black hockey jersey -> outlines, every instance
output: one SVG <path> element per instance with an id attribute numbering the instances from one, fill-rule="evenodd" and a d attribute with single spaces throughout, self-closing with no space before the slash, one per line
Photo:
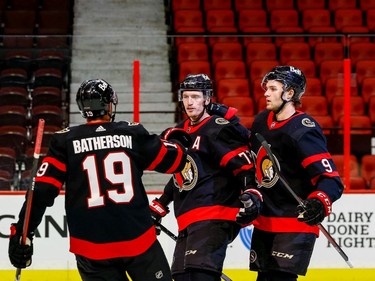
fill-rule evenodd
<path id="1" fill-rule="evenodd" d="M 65 129 L 54 134 L 50 144 L 49 150 L 40 167 L 37 174 L 31 215 L 30 230 L 35 229 L 40 222 L 46 206 L 52 206 L 55 198 L 65 183 L 65 205 L 70 238 L 70 251 L 91 259 L 106 259 L 110 258 L 136 256 L 146 251 L 156 240 L 155 229 L 150 215 L 148 199 L 141 179 L 144 170 L 153 170 L 164 173 L 174 173 L 181 170 L 184 166 L 186 161 L 186 150 L 178 144 L 161 140 L 159 136 L 148 133 L 143 126 L 137 123 L 123 122 L 103 122 L 101 123 L 91 123 Z M 19 221 L 23 221 L 23 210 Z"/>
<path id="2" fill-rule="evenodd" d="M 242 189 L 246 188 L 246 177 L 250 174 L 250 170 L 253 166 L 250 153 L 248 146 L 248 139 L 244 139 L 236 128 L 225 119 L 217 116 L 210 116 L 197 125 L 191 126 L 188 119 L 176 126 L 182 128 L 191 135 L 193 144 L 188 150 L 187 162 L 183 171 L 176 173 L 166 186 L 160 199 L 165 203 L 174 200 L 174 210 L 178 225 L 179 231 L 183 230 L 189 225 L 197 221 L 212 220 L 227 220 L 234 221 L 241 205 L 239 198 Z"/>
<path id="3" fill-rule="evenodd" d="M 264 199 L 263 210 L 254 225 L 262 230 L 274 232 L 307 232 L 318 233 L 318 229 L 297 220 L 296 208 L 298 204 L 294 197 L 289 193 L 273 170 L 272 163 L 256 137 L 255 133 L 260 133 L 270 145 L 282 175 L 301 199 L 306 199 L 308 195 L 317 190 L 322 191 L 328 195 L 332 202 L 340 198 L 343 191 L 343 185 L 330 154 L 327 150 L 325 138 L 318 123 L 313 118 L 298 110 L 293 116 L 286 120 L 278 122 L 274 117 L 274 113 L 266 110 L 260 113 L 255 120 L 252 127 L 250 141 L 252 145 L 252 151 L 256 160 L 256 183 L 261 190 Z"/>

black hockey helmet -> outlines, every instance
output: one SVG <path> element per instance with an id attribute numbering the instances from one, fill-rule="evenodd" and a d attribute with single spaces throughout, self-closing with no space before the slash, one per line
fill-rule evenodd
<path id="1" fill-rule="evenodd" d="M 180 84 L 178 94 L 178 101 L 182 101 L 182 93 L 185 91 L 199 91 L 203 92 L 204 97 L 207 98 L 212 98 L 213 94 L 213 85 L 208 75 L 204 74 L 188 74 L 185 78 Z"/>
<path id="2" fill-rule="evenodd" d="M 113 112 L 110 116 L 113 122 L 116 110 L 115 109 L 118 102 L 117 96 L 111 85 L 102 79 L 90 79 L 92 80 L 87 80 L 82 83 L 77 92 L 76 99 L 79 109 L 81 113 L 84 118 L 93 118 L 103 116 L 109 114 L 109 104 L 114 104 Z"/>
<path id="3" fill-rule="evenodd" d="M 301 70 L 293 66 L 277 66 L 270 71 L 270 72 L 265 75 L 261 83 L 262 88 L 265 89 L 266 83 L 271 80 L 275 80 L 281 82 L 284 86 L 284 92 L 290 89 L 294 89 L 294 94 L 291 100 L 296 104 L 300 105 L 300 99 L 305 91 L 306 85 L 306 80 L 305 76 Z"/>

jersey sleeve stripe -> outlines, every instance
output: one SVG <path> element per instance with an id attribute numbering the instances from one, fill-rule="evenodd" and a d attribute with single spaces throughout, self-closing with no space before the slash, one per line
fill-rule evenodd
<path id="1" fill-rule="evenodd" d="M 63 185 L 63 183 L 59 181 L 54 178 L 50 177 L 42 176 L 40 177 L 36 177 L 35 182 L 45 183 L 50 184 L 58 188 L 59 189 L 61 189 Z"/>
<path id="2" fill-rule="evenodd" d="M 234 157 L 238 155 L 238 154 L 247 150 L 248 150 L 247 146 L 243 146 L 243 147 L 238 148 L 235 150 L 229 152 L 223 156 L 220 162 L 220 166 L 225 167 L 230 160 Z"/>
<path id="3" fill-rule="evenodd" d="M 248 165 L 244 165 L 237 169 L 233 171 L 234 176 L 235 176 L 241 172 L 246 171 L 247 171 L 253 168 L 253 164 L 246 164 Z"/>
<path id="4" fill-rule="evenodd" d="M 179 146 L 178 149 L 178 153 L 176 158 L 172 166 L 169 170 L 166 171 L 167 174 L 170 174 L 176 172 L 176 170 L 180 165 L 182 160 L 183 152 L 181 148 Z"/>
<path id="5" fill-rule="evenodd" d="M 313 155 L 304 159 L 301 164 L 305 168 L 309 165 L 315 162 L 325 158 L 327 159 L 331 159 L 331 157 L 330 153 L 323 153 L 319 154 Z"/>
<path id="6" fill-rule="evenodd" d="M 43 162 L 47 162 L 51 164 L 61 171 L 66 172 L 66 165 L 63 163 L 59 161 L 56 158 L 48 156 L 43 159 Z"/>
<path id="7" fill-rule="evenodd" d="M 152 162 L 146 169 L 147 170 L 154 170 L 157 166 L 162 160 L 164 156 L 165 156 L 167 152 L 167 148 L 163 145 L 162 145 L 160 150 L 158 154 L 154 160 Z"/>

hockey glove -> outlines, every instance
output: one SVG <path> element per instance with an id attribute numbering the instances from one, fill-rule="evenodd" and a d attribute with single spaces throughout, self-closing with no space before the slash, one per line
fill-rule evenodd
<path id="1" fill-rule="evenodd" d="M 211 115 L 217 115 L 226 119 L 227 120 L 229 120 L 234 117 L 238 110 L 237 109 L 233 107 L 229 107 L 223 104 L 215 103 L 210 103 L 207 108 L 207 112 Z"/>
<path id="2" fill-rule="evenodd" d="M 260 213 L 262 208 L 263 202 L 262 194 L 257 190 L 253 188 L 247 190 L 242 194 L 240 196 L 240 201 L 244 204 L 244 208 L 241 208 L 239 212 L 236 217 L 236 221 L 237 223 L 245 225 L 250 223 L 258 217 Z"/>
<path id="3" fill-rule="evenodd" d="M 152 202 L 150 206 L 151 214 L 151 216 L 155 225 L 156 230 L 156 234 L 159 235 L 161 231 L 159 224 L 161 223 L 162 217 L 163 217 L 169 213 L 169 208 L 161 204 L 158 198 L 155 198 Z"/>
<path id="4" fill-rule="evenodd" d="M 324 219 L 327 216 L 331 213 L 332 209 L 332 204 L 330 199 L 325 193 L 320 191 L 317 191 L 309 195 L 308 199 L 303 201 L 304 207 L 300 205 L 297 208 L 298 217 L 298 221 L 304 222 L 311 226 L 317 225 L 321 223 Z"/>
<path id="5" fill-rule="evenodd" d="M 26 244 L 24 245 L 21 243 L 22 237 L 21 231 L 18 229 L 17 224 L 12 224 L 10 230 L 11 232 L 9 238 L 10 238 L 9 243 L 8 253 L 10 261 L 15 268 L 25 268 L 31 265 L 33 252 L 33 244 L 32 242 L 33 234 L 29 234 L 26 240 Z"/>
<path id="6" fill-rule="evenodd" d="M 167 140 L 171 141 L 175 140 L 182 144 L 185 147 L 190 147 L 191 143 L 192 145 L 192 140 L 190 135 L 182 129 L 180 128 L 168 128 L 161 133 L 161 138 Z"/>

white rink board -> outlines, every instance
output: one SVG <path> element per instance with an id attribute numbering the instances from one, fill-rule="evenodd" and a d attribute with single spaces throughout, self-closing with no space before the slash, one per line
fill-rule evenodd
<path id="1" fill-rule="evenodd" d="M 334 212 L 323 224 L 342 248 L 355 268 L 375 268 L 375 194 L 344 194 L 340 200 L 333 205 Z M 34 239 L 34 249 L 33 262 L 30 269 L 76 269 L 75 258 L 69 251 L 66 225 L 64 225 L 64 195 L 60 195 L 56 200 L 54 206 L 47 209 L 44 219 L 38 229 L 40 236 Z M 11 223 L 15 221 L 24 199 L 24 195 L 0 195 L 0 270 L 7 270 L 14 269 L 10 263 L 7 255 L 8 243 L 9 227 Z M 311 263 L 310 268 L 348 268 L 347 264 L 333 247 L 328 247 L 328 242 L 322 234 L 317 242 Z M 250 240 L 251 228 L 240 231 L 243 238 L 238 236 L 228 249 L 224 268 L 231 269 L 248 269 L 248 257 L 249 251 L 246 246 Z M 158 237 L 170 262 L 173 254 L 174 241 L 163 233 Z M 163 221 L 163 225 L 174 233 L 178 233 L 173 213 L 172 205 L 171 212 Z M 50 223 L 46 225 L 46 221 L 55 222 L 56 228 Z M 151 200 L 157 195 L 148 195 Z"/>

